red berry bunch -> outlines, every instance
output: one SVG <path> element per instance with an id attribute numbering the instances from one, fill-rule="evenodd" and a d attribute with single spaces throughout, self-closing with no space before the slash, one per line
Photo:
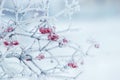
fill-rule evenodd
<path id="1" fill-rule="evenodd" d="M 68 66 L 72 68 L 77 68 L 78 67 L 76 63 L 72 62 L 68 63 Z"/>
<path id="2" fill-rule="evenodd" d="M 16 46 L 20 44 L 19 43 L 18 41 L 10 41 L 12 42 L 8 41 L 5 41 L 3 42 L 5 46 L 14 46 L 12 45 Z"/>
<path id="3" fill-rule="evenodd" d="M 57 41 L 59 39 L 59 35 L 58 35 L 54 33 L 53 34 L 49 34 L 48 36 L 48 40 Z"/>
<path id="4" fill-rule="evenodd" d="M 41 34 L 48 34 L 53 32 L 53 30 L 52 29 L 48 27 L 49 28 L 41 27 L 40 26 L 39 31 Z"/>
<path id="5" fill-rule="evenodd" d="M 40 33 L 43 34 L 48 34 L 48 37 L 47 35 L 48 40 L 57 41 L 59 39 L 59 35 L 55 34 L 54 30 L 55 28 L 54 26 L 53 28 L 47 27 L 48 28 L 44 27 L 40 27 L 39 30 Z"/>

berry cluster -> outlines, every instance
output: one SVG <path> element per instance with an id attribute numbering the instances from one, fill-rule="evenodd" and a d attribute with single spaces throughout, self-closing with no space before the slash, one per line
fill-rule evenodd
<path id="1" fill-rule="evenodd" d="M 68 63 L 68 66 L 72 68 L 77 68 L 78 67 L 76 63 L 72 62 Z"/>
<path id="2" fill-rule="evenodd" d="M 55 41 L 57 41 L 59 39 L 59 35 L 58 35 L 54 32 L 56 31 L 52 29 L 55 29 L 50 27 L 45 28 L 47 27 L 40 27 L 39 30 L 40 33 L 43 34 L 49 34 L 47 35 L 48 39 L 48 40 Z"/>
<path id="3" fill-rule="evenodd" d="M 53 33 L 53 30 L 52 29 L 48 27 L 49 28 L 41 27 L 40 26 L 39 31 L 41 34 L 49 34 Z"/>
<path id="4" fill-rule="evenodd" d="M 15 46 L 19 45 L 19 42 L 17 41 L 5 41 L 3 42 L 5 46 Z"/>

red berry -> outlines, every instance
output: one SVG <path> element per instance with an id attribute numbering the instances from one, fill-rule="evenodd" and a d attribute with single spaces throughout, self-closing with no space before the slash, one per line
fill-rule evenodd
<path id="1" fill-rule="evenodd" d="M 39 32 L 41 32 L 41 34 L 45 34 L 52 33 L 52 29 L 50 28 L 48 28 L 40 27 Z"/>
<path id="2" fill-rule="evenodd" d="M 10 45 L 10 43 L 6 41 L 4 41 L 4 45 L 6 46 Z"/>
<path id="3" fill-rule="evenodd" d="M 63 41 L 63 43 L 67 43 L 68 41 L 68 40 L 64 38 Z"/>
<path id="4" fill-rule="evenodd" d="M 72 68 L 77 68 L 78 67 L 77 64 L 73 63 L 68 63 L 68 66 Z"/>
<path id="5" fill-rule="evenodd" d="M 42 33 L 40 34 L 45 34 L 44 28 L 42 27 L 38 30 Z"/>
<path id="6" fill-rule="evenodd" d="M 46 28 L 47 32 L 45 33 L 51 33 L 52 31 L 52 29 L 50 28 Z"/>
<path id="7" fill-rule="evenodd" d="M 39 54 L 39 55 L 35 57 L 39 60 L 46 58 L 45 57 L 45 56 L 41 54 Z"/>
<path id="8" fill-rule="evenodd" d="M 77 68 L 77 66 L 78 65 L 74 64 L 73 63 L 72 68 Z"/>
<path id="9" fill-rule="evenodd" d="M 56 34 L 51 34 L 49 35 L 48 36 L 48 40 L 57 41 L 59 38 L 60 37 Z"/>
<path id="10" fill-rule="evenodd" d="M 18 41 L 14 41 L 10 44 L 15 45 L 19 45 Z"/>
<path id="11" fill-rule="evenodd" d="M 15 29 L 13 27 L 9 27 L 4 31 L 7 32 L 11 32 Z"/>
<path id="12" fill-rule="evenodd" d="M 68 63 L 68 66 L 72 66 L 72 63 Z"/>

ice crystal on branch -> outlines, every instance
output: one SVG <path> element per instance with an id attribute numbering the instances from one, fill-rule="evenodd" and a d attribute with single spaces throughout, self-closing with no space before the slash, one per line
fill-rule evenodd
<path id="1" fill-rule="evenodd" d="M 49 12 L 50 0 L 21 0 L 23 1 L 17 0 L 1 0 L 0 5 L 0 43 L 1 41 L 0 48 L 1 48 L 0 53 L 0 71 L 1 69 L 0 76 L 0 80 L 9 80 L 27 78 L 27 80 L 50 80 L 48 79 L 54 80 L 52 79 L 58 80 L 56 79 L 65 80 L 74 80 L 78 78 L 82 71 L 82 67 L 84 63 L 84 58 L 88 52 L 91 47 L 84 53 L 79 46 L 79 45 L 73 43 L 65 36 L 60 34 L 72 30 L 70 26 L 66 29 L 58 32 L 57 27 L 58 25 L 54 24 L 54 20 L 63 15 L 67 15 L 70 23 L 69 24 L 71 23 L 72 16 L 75 12 L 79 11 L 80 6 L 79 4 L 79 0 L 65 0 L 65 9 L 64 9 L 53 16 L 49 16 Z M 99 44 L 94 44 L 94 48 L 99 48 Z M 93 47 L 93 42 L 92 45 Z"/>

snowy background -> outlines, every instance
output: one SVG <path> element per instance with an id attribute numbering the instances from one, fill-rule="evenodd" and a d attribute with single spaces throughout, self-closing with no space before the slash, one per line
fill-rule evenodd
<path id="1" fill-rule="evenodd" d="M 74 15 L 73 18 L 73 27 L 79 28 L 79 30 L 78 32 L 74 32 L 70 34 L 69 35 L 71 39 L 71 35 L 77 38 L 75 39 L 74 37 L 73 41 L 76 40 L 78 44 L 83 45 L 84 47 L 84 42 L 81 41 L 85 41 L 90 38 L 90 39 L 92 38 L 99 41 L 100 43 L 100 49 L 92 52 L 94 52 L 95 56 L 89 57 L 89 55 L 86 59 L 85 65 L 85 69 L 83 73 L 83 74 L 80 75 L 79 80 L 120 80 L 120 1 L 118 0 L 118 2 L 115 0 L 110 4 L 109 5 L 105 4 L 99 4 L 99 2 L 91 5 L 88 4 L 88 5 L 84 3 L 84 0 L 80 1 L 81 1 L 81 8 L 80 12 Z M 104 3 L 105 0 L 98 0 L 96 1 L 100 1 Z M 113 3 L 116 1 L 117 4 Z M 53 1 L 57 1 L 59 0 L 55 0 Z M 108 0 L 109 3 L 110 0 Z M 83 1 L 83 4 L 82 2 Z M 76 34 L 73 34 L 74 33 Z"/>

